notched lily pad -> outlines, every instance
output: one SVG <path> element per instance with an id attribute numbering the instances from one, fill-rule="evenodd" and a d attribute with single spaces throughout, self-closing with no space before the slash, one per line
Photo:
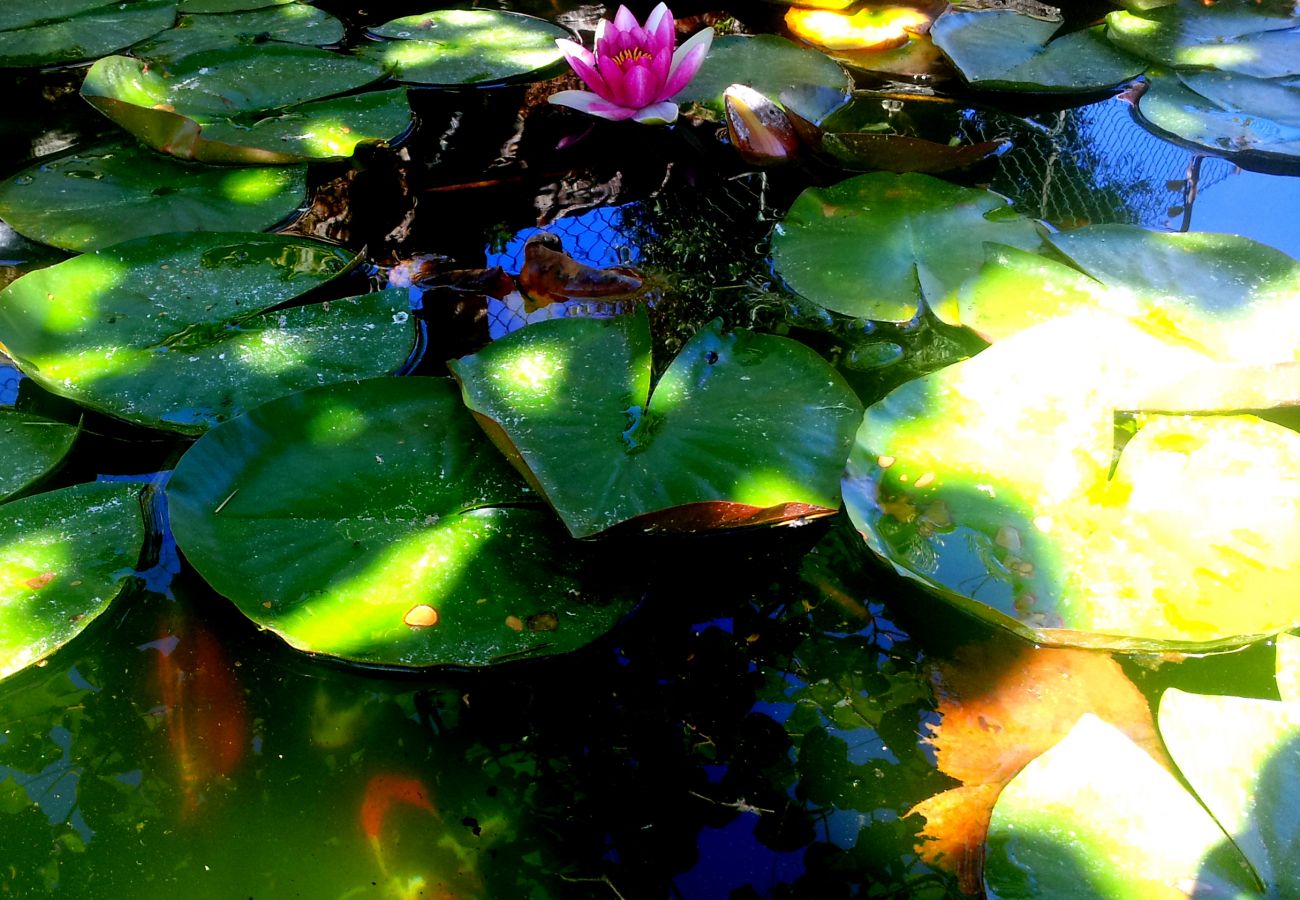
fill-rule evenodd
<path id="1" fill-rule="evenodd" d="M 1137 77 L 1147 64 L 1108 43 L 1101 25 L 1056 37 L 1061 21 L 1002 8 L 971 10 L 954 7 L 937 18 L 929 32 L 935 45 L 947 56 L 964 79 L 973 86 L 986 89 L 1040 92 L 1088 92 L 1108 89 Z"/>
<path id="2" fill-rule="evenodd" d="M 320 49 L 283 44 L 241 46 L 193 54 L 167 65 L 113 55 L 97 61 L 87 74 L 80 93 L 91 104 L 151 148 L 185 159 L 215 162 L 281 163 L 348 156 L 357 142 L 372 137 L 363 129 L 351 140 L 328 139 L 328 131 L 349 134 L 353 122 L 339 115 L 345 107 L 326 107 L 324 113 L 308 102 L 351 91 L 383 78 L 383 70 L 363 60 Z M 255 131 L 268 112 L 301 119 L 291 125 L 303 137 L 286 148 L 265 145 L 254 136 L 246 147 L 240 135 Z M 275 138 L 284 137 L 281 131 L 272 131 Z"/>
<path id="3" fill-rule="evenodd" d="M 709 53 L 699 71 L 687 86 L 672 99 L 679 104 L 696 103 L 708 113 L 720 118 L 724 111 L 724 93 L 733 84 L 743 84 L 770 98 L 777 99 L 785 92 L 801 89 L 824 88 L 819 91 L 809 90 L 799 95 L 803 101 L 795 111 L 804 118 L 816 122 L 849 101 L 853 80 L 839 65 L 822 53 L 773 35 L 746 36 L 728 35 L 714 39 Z"/>
<path id="4" fill-rule="evenodd" d="M 1011 336 L 971 359 L 900 387 L 868 411 L 846 474 L 845 498 L 850 514 L 873 550 L 948 601 L 1043 644 L 1138 649 L 1191 648 L 1201 650 L 1238 645 L 1300 624 L 1300 576 L 1292 563 L 1300 541 L 1300 433 L 1247 415 L 1203 416 L 1143 415 L 1115 463 L 1116 410 L 1140 409 L 1150 387 L 1200 370 L 1213 360 L 1184 342 L 1171 341 L 1117 317 L 1093 313 L 1056 319 Z"/>
<path id="5" fill-rule="evenodd" d="M 142 549 L 146 530 L 139 501 L 140 485 L 97 481 L 15 500 L 0 506 L 0 679 L 42 660 L 82 632 L 128 584 Z"/>
<path id="6" fill-rule="evenodd" d="M 31 273 L 0 292 L 0 339 L 23 371 L 48 390 L 89 407 L 146 426 L 195 434 L 256 404 L 313 385 L 391 373 L 404 365 L 416 341 L 404 290 L 390 290 L 355 298 L 271 311 L 352 267 L 356 257 L 343 249 L 309 240 L 275 235 L 200 233 L 157 236 L 128 242 Z"/>
<path id="7" fill-rule="evenodd" d="M 0 14 L 0 68 L 42 66 L 89 60 L 126 47 L 170 27 L 175 20 L 177 9 L 176 0 L 100 0 L 95 3 L 70 2 L 10 3 L 11 9 Z"/>
<path id="8" fill-rule="evenodd" d="M 1300 78 L 1258 79 L 1245 75 L 1208 70 L 1173 73 L 1154 72 L 1136 107 L 1138 120 L 1150 128 L 1217 155 L 1230 158 L 1244 166 L 1281 165 L 1291 170 L 1300 158 Z"/>
<path id="9" fill-rule="evenodd" d="M 112 142 L 37 164 L 0 183 L 0 218 L 23 236 L 72 251 L 92 251 L 139 236 L 185 231 L 258 231 L 283 221 L 306 201 L 306 167 L 219 168 L 184 164 L 131 143 Z"/>
<path id="10" fill-rule="evenodd" d="M 525 504 L 533 495 L 486 439 L 462 405 L 454 384 L 447 379 L 385 378 L 314 389 L 266 404 L 209 432 L 183 456 L 167 488 L 172 525 L 180 548 L 199 573 L 261 627 L 273 631 L 296 648 L 369 664 L 409 667 L 440 665 L 483 666 L 516 658 L 569 652 L 602 635 L 632 609 L 627 598 L 594 597 L 579 573 L 584 561 L 547 510 Z"/>
<path id="11" fill-rule="evenodd" d="M 958 315 L 954 294 L 961 283 L 981 269 L 985 240 L 1033 250 L 1042 244 L 1034 222 L 1016 214 L 1002 196 L 988 191 L 962 187 L 922 174 L 871 173 L 853 177 L 829 188 L 811 188 L 801 193 L 774 231 L 771 243 L 774 269 L 792 290 L 831 310 L 852 316 L 903 323 L 915 317 L 924 301 L 943 321 L 955 325 Z"/>
<path id="12" fill-rule="evenodd" d="M 573 36 L 566 29 L 545 20 L 516 13 L 484 9 L 446 9 L 394 19 L 370 31 L 382 42 L 361 48 L 360 53 L 394 75 L 398 80 L 411 84 L 452 86 L 495 82 L 532 75 L 557 64 L 563 57 L 554 41 Z"/>
<path id="13" fill-rule="evenodd" d="M 13 409 L 0 409 L 0 459 L 4 459 L 4 468 L 0 473 L 0 501 L 26 489 L 51 471 L 66 456 L 79 432 L 79 428 L 40 416 Z"/>
<path id="14" fill-rule="evenodd" d="M 462 385 L 465 401 L 493 439 L 550 502 L 575 537 L 588 537 L 626 522 L 643 530 L 685 532 L 785 521 L 835 513 L 840 503 L 834 475 L 839 472 L 862 409 L 852 391 L 819 355 L 792 340 L 742 331 L 723 335 L 717 322 L 703 329 L 682 350 L 650 394 L 650 329 L 643 309 L 632 316 L 603 320 L 571 318 L 540 322 L 497 341 L 479 353 L 448 364 Z"/>
<path id="15" fill-rule="evenodd" d="M 345 32 L 342 22 L 321 9 L 302 3 L 284 5 L 224 14 L 182 16 L 175 26 L 132 48 L 133 55 L 155 61 L 175 61 L 187 55 L 244 44 L 261 44 L 271 41 L 321 47 L 342 42 Z"/>

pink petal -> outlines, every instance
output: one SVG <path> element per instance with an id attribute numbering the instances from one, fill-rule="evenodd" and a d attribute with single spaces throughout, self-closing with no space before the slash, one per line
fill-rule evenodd
<path id="1" fill-rule="evenodd" d="M 620 66 L 604 53 L 603 48 L 598 48 L 598 68 L 608 90 L 603 95 L 613 102 L 626 105 L 627 89 L 625 83 L 625 74 Z"/>
<path id="2" fill-rule="evenodd" d="M 608 98 L 612 97 L 609 87 L 595 66 L 595 58 L 589 51 L 572 41 L 565 39 L 557 39 L 556 43 L 570 65 L 588 86 L 598 94 Z"/>
<path id="3" fill-rule="evenodd" d="M 651 59 L 647 64 L 652 74 L 652 81 L 654 85 L 655 99 L 664 99 L 660 96 L 665 89 L 672 63 L 671 43 L 668 48 L 655 52 Z"/>
<path id="4" fill-rule="evenodd" d="M 645 30 L 651 34 L 651 41 L 648 49 L 657 56 L 661 52 L 671 52 L 675 43 L 675 20 L 665 4 L 660 2 L 651 12 L 646 21 Z"/>
<path id="5" fill-rule="evenodd" d="M 654 95 L 660 84 L 653 80 L 652 73 L 647 66 L 640 64 L 633 66 L 625 73 L 626 77 L 624 91 L 621 100 L 625 105 L 638 109 L 658 99 Z"/>
<path id="6" fill-rule="evenodd" d="M 660 95 L 665 99 L 678 93 L 688 84 L 698 71 L 709 51 L 713 35 L 712 28 L 707 28 L 690 37 L 674 54 L 666 85 Z"/>
<path id="7" fill-rule="evenodd" d="M 612 103 L 596 94 L 588 91 L 566 90 L 552 95 L 547 99 L 551 104 L 572 108 L 588 114 L 615 121 L 626 120 L 638 114 L 639 110 Z"/>
<path id="8" fill-rule="evenodd" d="M 636 111 L 633 117 L 635 121 L 643 124 L 662 125 L 672 124 L 678 117 L 678 107 L 674 103 L 663 101 L 643 108 Z"/>
<path id="9" fill-rule="evenodd" d="M 594 46 L 599 53 L 599 51 L 603 42 L 607 40 L 609 36 L 610 22 L 602 18 L 598 23 L 595 31 L 594 40 Z"/>
<path id="10" fill-rule="evenodd" d="M 627 31 L 638 26 L 638 22 L 636 18 L 625 5 L 620 5 L 619 9 L 613 21 L 614 28 L 619 31 Z"/>

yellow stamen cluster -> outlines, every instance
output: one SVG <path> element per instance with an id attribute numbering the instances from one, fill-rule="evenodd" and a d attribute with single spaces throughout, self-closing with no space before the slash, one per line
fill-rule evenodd
<path id="1" fill-rule="evenodd" d="M 653 56 L 642 48 L 636 47 L 621 50 L 610 58 L 622 69 L 627 64 L 641 59 L 650 60 Z"/>

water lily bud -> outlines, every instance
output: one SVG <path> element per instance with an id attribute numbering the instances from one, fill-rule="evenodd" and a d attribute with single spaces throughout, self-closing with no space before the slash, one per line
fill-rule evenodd
<path id="1" fill-rule="evenodd" d="M 747 163 L 763 166 L 780 164 L 796 157 L 801 146 L 793 124 L 780 106 L 762 94 L 743 84 L 732 84 L 723 95 L 729 138 L 740 155 Z"/>

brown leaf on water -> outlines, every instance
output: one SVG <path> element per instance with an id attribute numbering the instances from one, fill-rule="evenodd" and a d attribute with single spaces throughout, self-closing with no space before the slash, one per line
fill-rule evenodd
<path id="1" fill-rule="evenodd" d="M 917 851 L 926 861 L 956 874 L 965 893 L 978 894 L 982 892 L 984 843 L 992 810 L 1003 787 L 1028 763 L 1062 740 L 1084 713 L 1091 713 L 1116 726 L 1160 763 L 1173 770 L 1158 737 L 1148 702 L 1111 656 L 1094 651 L 1036 648 L 1008 637 L 962 648 L 949 660 L 932 665 L 941 719 L 926 738 L 935 750 L 939 769 L 963 784 L 920 803 L 909 812 L 924 815 L 926 822 Z"/>

